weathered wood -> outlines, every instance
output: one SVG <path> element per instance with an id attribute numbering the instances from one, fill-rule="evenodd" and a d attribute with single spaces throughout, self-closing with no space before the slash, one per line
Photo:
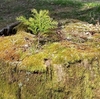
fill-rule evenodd
<path id="1" fill-rule="evenodd" d="M 16 22 L 14 23 L 13 23 L 9 25 L 8 25 L 2 29 L 0 31 L 0 36 L 7 36 L 11 35 L 16 34 L 16 30 L 15 27 L 21 22 Z"/>

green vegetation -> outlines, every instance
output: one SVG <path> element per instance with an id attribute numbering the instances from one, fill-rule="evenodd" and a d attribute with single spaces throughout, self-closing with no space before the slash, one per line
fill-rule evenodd
<path id="1" fill-rule="evenodd" d="M 24 18 L 26 17 L 21 16 L 16 19 L 19 21 L 21 21 L 23 26 L 25 27 L 26 26 L 28 30 L 32 31 L 32 33 L 38 36 L 37 47 L 39 46 L 40 41 L 40 37 L 43 36 L 44 33 L 49 33 L 50 29 L 53 29 L 57 27 L 57 22 L 55 21 L 51 18 L 50 19 L 49 12 L 48 10 L 40 10 L 38 14 L 38 11 L 35 9 L 34 9 L 30 12 L 32 12 L 32 17 L 29 17 L 29 19 Z M 20 24 L 19 27 L 16 29 L 20 29 Z"/>
<path id="2" fill-rule="evenodd" d="M 62 6 L 60 5 L 64 6 L 68 6 L 79 7 L 83 6 L 82 2 L 78 0 L 45 0 L 43 1 L 48 1 L 49 3 L 52 2 L 54 4 L 59 5 Z"/>
<path id="3" fill-rule="evenodd" d="M 0 99 L 10 99 L 8 98 L 15 99 L 100 99 L 100 25 L 96 24 L 98 20 L 100 11 L 100 3 L 95 2 L 84 2 L 81 0 L 23 0 L 2 0 L 4 1 L 2 6 L 6 8 L 5 12 L 1 12 L 0 21 L 1 27 L 3 22 L 4 24 L 7 17 L 5 13 L 9 16 L 10 15 L 15 14 L 10 18 L 7 23 L 12 22 L 16 19 L 14 19 L 16 16 L 25 26 L 25 28 L 29 29 L 33 34 L 23 30 L 17 31 L 16 35 L 4 36 L 0 37 Z M 59 27 L 55 28 L 56 22 L 50 17 L 52 16 L 57 21 L 59 21 Z M 42 44 L 38 48 L 36 47 L 37 41 Z M 35 10 L 32 10 L 32 14 L 28 12 L 32 9 L 34 5 Z M 10 6 L 11 8 L 12 13 L 8 14 Z M 14 8 L 13 8 L 12 4 L 15 4 Z M 96 23 L 94 25 L 88 23 Z M 60 38 L 64 35 L 64 39 Z M 0 4 L 3 2 L 0 0 Z M 3 6 L 8 4 L 9 6 Z M 50 16 L 49 14 L 48 10 L 50 12 Z M 20 17 L 17 16 L 23 15 Z M 43 35 L 43 37 L 40 36 Z"/>
<path id="4" fill-rule="evenodd" d="M 18 17 L 22 15 L 26 17 L 29 17 L 30 15 L 30 10 L 34 8 L 33 7 L 38 10 L 38 11 L 42 9 L 42 10 L 45 9 L 50 11 L 50 15 L 57 20 L 62 21 L 64 21 L 64 23 L 69 22 L 71 18 L 72 19 L 78 19 L 82 21 L 85 21 L 91 23 L 96 23 L 98 19 L 100 11 L 99 9 L 100 4 L 97 0 L 93 1 L 88 0 L 90 1 L 88 2 L 87 0 L 87 2 L 83 0 L 41 0 L 43 1 L 39 0 L 20 0 L 22 1 L 16 0 L 1 0 L 0 3 L 3 6 L 0 6 L 1 9 L 6 9 L 4 10 L 5 11 L 1 10 L 0 23 L 0 28 L 2 28 L 8 24 L 16 21 L 16 17 Z"/>
<path id="5" fill-rule="evenodd" d="M 21 16 L 16 19 L 20 21 L 25 25 L 27 25 L 28 29 L 32 31 L 33 34 L 40 35 L 40 33 L 45 33 L 49 31 L 49 29 L 55 28 L 57 24 L 56 20 L 55 22 L 51 17 L 50 19 L 49 12 L 50 11 L 45 10 L 41 10 L 40 9 L 39 14 L 36 9 L 33 9 L 32 12 L 32 17 L 31 17 L 28 19 L 24 18 L 26 17 Z"/>
<path id="6" fill-rule="evenodd" d="M 16 99 L 18 99 L 18 97 L 22 97 L 20 98 L 25 99 L 39 98 L 37 97 L 51 99 L 51 97 L 55 99 L 55 98 L 60 99 L 64 98 L 67 99 L 71 97 L 76 99 L 78 97 L 79 99 L 84 98 L 92 99 L 93 98 L 97 99 L 99 96 L 99 91 L 100 83 L 99 85 L 100 79 L 100 74 L 99 76 L 100 71 L 99 66 L 100 58 L 99 50 L 100 52 L 100 46 L 95 45 L 96 42 L 88 42 L 84 43 L 89 45 L 80 44 L 82 45 L 78 45 L 68 42 L 63 42 L 65 41 L 61 42 L 57 42 L 49 44 L 48 44 L 42 48 L 41 52 L 37 52 L 33 54 L 30 53 L 30 47 L 24 52 L 22 48 L 23 44 L 17 43 L 16 46 L 20 46 L 14 51 L 17 52 L 19 48 L 19 50 L 23 51 L 23 55 L 27 55 L 22 59 L 24 60 L 20 60 L 20 56 L 19 58 L 20 62 L 18 64 L 18 61 L 14 63 L 14 61 L 10 60 L 8 64 L 7 64 L 2 61 L 0 63 L 0 69 L 1 67 L 0 76 L 0 80 L 1 88 L 0 90 L 1 98 L 5 99 L 5 97 L 9 99 L 9 97 Z M 52 68 L 53 68 L 51 72 L 46 72 L 46 64 L 43 62 L 45 58 L 50 59 Z M 17 37 L 18 39 L 18 35 L 23 39 L 25 34 L 26 33 L 18 34 L 17 33 Z M 10 36 L 8 39 L 11 38 Z M 27 37 L 29 37 L 27 34 Z M 5 60 L 8 61 L 8 59 Z M 79 46 L 80 48 L 77 47 Z M 10 53 L 9 56 L 10 58 Z"/>

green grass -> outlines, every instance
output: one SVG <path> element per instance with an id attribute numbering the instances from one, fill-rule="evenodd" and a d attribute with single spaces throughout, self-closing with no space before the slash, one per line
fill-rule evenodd
<path id="1" fill-rule="evenodd" d="M 52 0 L 53 3 L 57 5 L 70 6 L 77 7 L 81 7 L 83 5 L 82 2 L 75 0 Z"/>
<path id="2" fill-rule="evenodd" d="M 16 17 L 20 16 L 21 15 L 25 15 L 26 17 L 30 16 L 30 10 L 34 8 L 38 10 L 43 9 L 41 10 L 45 9 L 50 11 L 50 16 L 51 16 L 57 20 L 65 20 L 66 22 L 66 19 L 76 19 L 74 20 L 78 19 L 82 21 L 85 21 L 91 23 L 96 23 L 97 20 L 99 16 L 100 10 L 100 4 L 99 0 L 97 3 L 95 0 L 92 2 L 82 2 L 85 0 L 0 0 L 0 29 L 7 25 L 16 21 Z"/>

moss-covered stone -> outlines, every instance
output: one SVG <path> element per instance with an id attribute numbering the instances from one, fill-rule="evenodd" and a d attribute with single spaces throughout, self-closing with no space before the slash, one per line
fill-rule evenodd
<path id="1" fill-rule="evenodd" d="M 70 99 L 68 98 L 77 99 L 99 99 L 100 97 L 100 83 L 99 85 L 100 79 L 100 67 L 99 69 L 100 63 L 100 43 L 99 45 L 100 38 L 100 34 L 97 33 L 97 31 L 92 35 L 92 39 L 87 39 L 87 40 L 83 42 L 79 42 L 72 40 L 67 39 L 60 41 L 54 41 L 50 42 L 46 41 L 43 45 L 41 44 L 38 49 L 36 43 L 37 39 L 36 36 L 27 33 L 22 31 L 17 31 L 19 32 L 15 35 L 10 36 L 6 37 L 0 37 L 0 42 L 1 40 L 0 47 L 0 98 L 3 99 L 56 99 Z M 79 39 L 80 36 L 76 37 Z M 68 32 L 63 32 L 66 34 Z"/>

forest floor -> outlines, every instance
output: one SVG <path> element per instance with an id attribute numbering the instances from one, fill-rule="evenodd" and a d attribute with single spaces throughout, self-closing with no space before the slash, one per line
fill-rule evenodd
<path id="1" fill-rule="evenodd" d="M 100 9 L 100 2 L 97 0 L 95 0 L 91 2 L 91 0 L 84 0 L 80 1 L 80 0 L 78 2 L 78 0 L 74 2 L 74 0 L 55 0 L 57 1 L 53 0 L 50 1 L 46 0 L 41 0 L 43 1 L 39 0 L 0 0 L 0 29 L 6 26 L 11 23 L 15 22 L 16 21 L 16 17 L 21 16 L 19 15 L 23 15 L 27 17 L 31 15 L 30 14 L 31 9 L 35 9 L 34 8 L 38 10 L 42 9 L 46 9 L 50 11 L 51 18 L 52 16 L 55 20 L 64 22 L 65 23 L 73 19 L 77 19 L 83 21 L 85 21 L 91 23 L 96 23 L 98 21 Z"/>

